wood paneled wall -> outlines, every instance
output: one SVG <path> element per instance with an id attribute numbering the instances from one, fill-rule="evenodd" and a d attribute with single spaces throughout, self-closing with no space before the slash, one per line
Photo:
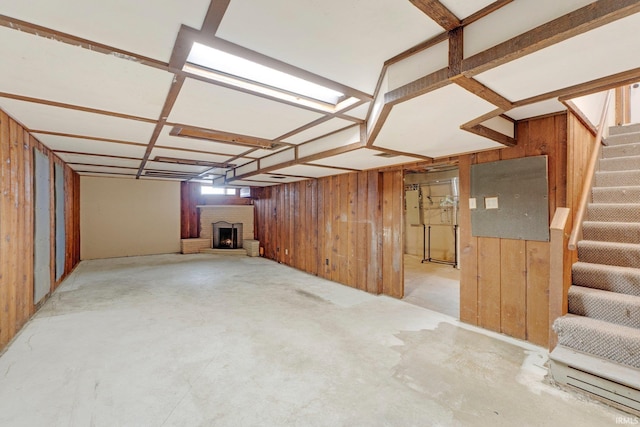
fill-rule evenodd
<path id="1" fill-rule="evenodd" d="M 377 171 L 364 171 L 264 188 L 257 193 L 256 208 L 256 236 L 264 250 L 265 257 L 324 278 L 375 294 L 382 293 L 399 298 L 403 296 L 402 236 L 403 198 L 403 171 L 394 171 L 381 173 Z"/>
<path id="2" fill-rule="evenodd" d="M 461 156 L 459 160 L 460 186 L 460 221 L 461 259 L 460 316 L 462 321 L 541 345 L 547 346 L 549 334 L 548 304 L 549 280 L 549 242 L 543 242 L 480 237 L 473 237 L 471 232 L 470 213 L 468 203 L 470 191 L 470 168 L 473 164 L 531 156 L 549 155 L 549 220 L 557 208 L 567 206 L 567 114 L 560 114 L 521 122 L 517 126 L 518 143 L 516 147 Z"/>
<path id="3" fill-rule="evenodd" d="M 51 182 L 49 188 L 51 195 L 51 217 L 50 221 L 51 237 L 51 293 L 59 284 L 73 269 L 79 261 L 80 238 L 79 233 L 79 176 L 65 165 L 65 220 L 66 248 L 64 273 L 59 282 L 55 283 L 55 229 L 54 186 L 53 174 L 54 162 L 63 163 L 16 122 L 0 110 L 0 162 L 1 166 L 0 183 L 0 351 L 11 340 L 33 314 L 37 308 L 33 305 L 34 207 L 34 187 L 33 183 L 34 165 L 33 149 L 36 148 L 49 156 Z"/>
<path id="4" fill-rule="evenodd" d="M 201 205 L 211 205 L 215 206 L 228 205 L 250 205 L 253 203 L 251 198 L 244 198 L 239 196 L 225 195 L 201 195 L 201 184 L 192 182 L 181 182 L 181 239 L 198 238 L 200 233 L 200 213 L 196 206 Z"/>

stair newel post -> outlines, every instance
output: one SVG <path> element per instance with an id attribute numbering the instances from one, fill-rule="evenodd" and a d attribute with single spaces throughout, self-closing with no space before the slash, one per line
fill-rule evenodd
<path id="1" fill-rule="evenodd" d="M 569 221 L 570 209 L 561 207 L 556 209 L 550 228 L 550 261 L 549 294 L 549 325 L 552 325 L 555 320 L 568 312 L 568 290 L 571 284 L 571 261 L 565 256 L 570 231 L 569 226 Z M 557 344 L 558 338 L 552 328 L 549 328 L 549 351 L 553 350 Z"/>

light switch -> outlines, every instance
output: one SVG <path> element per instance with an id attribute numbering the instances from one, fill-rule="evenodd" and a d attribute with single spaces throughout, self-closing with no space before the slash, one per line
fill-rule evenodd
<path id="1" fill-rule="evenodd" d="M 469 209 L 476 209 L 477 207 L 476 202 L 476 198 L 470 198 L 469 201 Z"/>
<path id="2" fill-rule="evenodd" d="M 497 209 L 499 208 L 498 201 L 498 197 L 486 197 L 485 200 L 485 207 L 487 210 L 490 209 Z"/>

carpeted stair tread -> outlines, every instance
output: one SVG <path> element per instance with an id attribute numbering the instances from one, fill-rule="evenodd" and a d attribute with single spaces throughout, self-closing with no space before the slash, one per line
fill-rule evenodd
<path id="1" fill-rule="evenodd" d="M 640 222 L 607 222 L 585 221 L 583 224 L 583 234 L 584 240 L 603 241 L 640 244 Z"/>
<path id="2" fill-rule="evenodd" d="M 640 132 L 630 132 L 616 135 L 610 135 L 604 140 L 605 146 L 612 146 L 616 145 L 633 143 L 640 142 Z"/>
<path id="3" fill-rule="evenodd" d="M 603 158 L 599 160 L 599 171 L 619 171 L 640 170 L 640 156 L 630 156 L 626 157 Z"/>
<path id="4" fill-rule="evenodd" d="M 602 187 L 636 186 L 640 184 L 640 170 L 633 170 L 629 171 L 600 171 L 595 173 L 595 186 Z"/>
<path id="5" fill-rule="evenodd" d="M 640 186 L 623 186 L 621 187 L 600 187 L 602 188 L 594 187 L 592 190 L 593 203 L 636 203 L 640 204 Z"/>
<path id="6" fill-rule="evenodd" d="M 617 126 L 613 126 L 609 127 L 609 135 L 618 135 L 623 134 L 640 132 L 640 123 L 635 123 L 637 124 L 629 124 Z"/>
<path id="7" fill-rule="evenodd" d="M 590 203 L 587 208 L 587 218 L 589 221 L 608 222 L 640 222 L 640 204 L 634 203 Z"/>
<path id="8" fill-rule="evenodd" d="M 602 148 L 602 157 L 605 158 L 626 157 L 629 156 L 636 156 L 640 155 L 640 143 L 631 143 L 627 144 L 615 145 L 610 146 L 606 146 Z"/>
<path id="9" fill-rule="evenodd" d="M 640 296 L 640 268 L 628 267 L 623 267 L 592 263 L 577 262 L 572 265 L 572 283 L 578 286 L 631 295 Z"/>
<path id="10" fill-rule="evenodd" d="M 578 242 L 578 259 L 583 262 L 611 265 L 634 268 L 640 266 L 640 244 L 636 244 L 583 240 Z"/>
<path id="11" fill-rule="evenodd" d="M 568 294 L 568 299 L 569 313 L 587 317 L 594 318 L 629 327 L 640 328 L 640 297 L 578 286 L 570 286 Z"/>
<path id="12" fill-rule="evenodd" d="M 558 334 L 558 344 L 579 351 L 607 359 L 625 365 L 640 369 L 640 329 L 618 325 L 597 319 L 569 314 L 559 318 L 553 323 L 553 330 Z"/>

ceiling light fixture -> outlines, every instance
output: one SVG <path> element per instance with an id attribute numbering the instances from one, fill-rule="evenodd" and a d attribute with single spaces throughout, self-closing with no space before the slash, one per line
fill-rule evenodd
<path id="1" fill-rule="evenodd" d="M 252 61 L 199 43 L 194 43 L 182 71 L 252 92 L 272 97 L 311 108 L 331 113 L 339 111 L 351 106 L 361 100 L 355 97 L 347 97 L 341 92 L 257 63 Z"/>

